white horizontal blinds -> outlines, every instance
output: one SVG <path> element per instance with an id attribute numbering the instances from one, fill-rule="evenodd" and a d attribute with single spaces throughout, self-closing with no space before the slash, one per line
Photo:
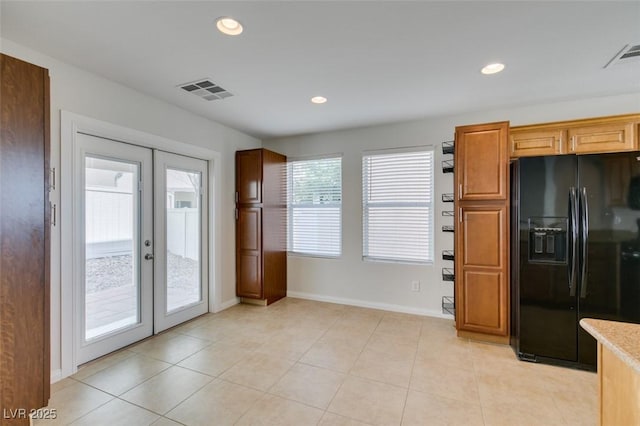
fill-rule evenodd
<path id="1" fill-rule="evenodd" d="M 363 254 L 366 259 L 422 263 L 433 261 L 433 206 L 433 151 L 429 150 L 422 151 L 367 154 L 363 155 Z"/>
<path id="2" fill-rule="evenodd" d="M 342 194 L 341 157 L 289 161 L 288 166 L 289 183 L 288 187 L 289 229 L 288 247 L 290 252 L 319 256 L 338 257 L 341 253 L 341 208 Z"/>

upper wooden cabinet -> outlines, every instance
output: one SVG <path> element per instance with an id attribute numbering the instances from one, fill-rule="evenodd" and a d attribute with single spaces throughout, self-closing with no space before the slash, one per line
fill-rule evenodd
<path id="1" fill-rule="evenodd" d="M 637 123 L 625 121 L 572 128 L 568 130 L 570 143 L 569 152 L 580 154 L 593 153 L 612 152 L 631 151 L 636 150 L 638 146 L 635 134 L 635 129 Z"/>
<path id="2" fill-rule="evenodd" d="M 263 151 L 259 149 L 252 150 L 240 151 L 236 152 L 236 202 L 240 204 L 253 204 L 262 202 L 262 157 Z"/>
<path id="3" fill-rule="evenodd" d="M 509 131 L 509 122 L 501 122 L 487 124 L 456 127 L 455 156 L 455 169 L 456 197 L 457 201 L 486 200 L 506 200 L 508 195 L 507 187 L 508 177 L 508 166 L 507 139 Z"/>
<path id="4" fill-rule="evenodd" d="M 638 139 L 640 131 L 640 114 L 624 115 L 529 125 L 511 127 L 510 132 L 510 158 L 529 156 L 558 155 L 565 154 L 585 154 L 632 151 L 639 149 Z"/>
<path id="5" fill-rule="evenodd" d="M 510 146 L 510 156 L 515 157 L 534 156 L 557 155 L 566 153 L 566 130 L 560 129 L 535 129 L 531 130 L 523 129 L 511 129 L 509 138 Z"/>

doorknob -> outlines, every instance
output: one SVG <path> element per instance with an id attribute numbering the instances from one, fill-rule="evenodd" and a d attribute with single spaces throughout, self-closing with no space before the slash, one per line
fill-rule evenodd
<path id="1" fill-rule="evenodd" d="M 154 255 L 150 253 L 146 253 L 148 254 L 145 254 L 145 258 L 146 260 L 150 260 L 154 259 Z"/>

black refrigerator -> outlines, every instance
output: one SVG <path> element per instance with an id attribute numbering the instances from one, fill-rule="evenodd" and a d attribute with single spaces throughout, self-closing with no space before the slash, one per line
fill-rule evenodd
<path id="1" fill-rule="evenodd" d="M 611 154 L 550 156 L 522 158 L 513 163 L 511 169 L 512 207 L 511 245 L 512 345 L 521 360 L 570 365 L 579 368 L 596 369 L 596 341 L 579 326 L 580 319 L 586 317 L 640 323 L 640 152 Z"/>

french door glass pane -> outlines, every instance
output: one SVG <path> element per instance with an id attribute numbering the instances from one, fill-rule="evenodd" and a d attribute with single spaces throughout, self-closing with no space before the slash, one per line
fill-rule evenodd
<path id="1" fill-rule="evenodd" d="M 166 273 L 167 281 L 167 313 L 194 303 L 201 301 L 200 228 L 201 213 L 200 198 L 201 174 L 197 172 L 191 172 L 167 168 L 166 173 L 166 225 L 167 269 Z"/>
<path id="2" fill-rule="evenodd" d="M 137 183 L 139 179 L 139 165 L 122 161 L 86 156 L 85 161 L 85 340 L 90 340 L 132 325 L 139 322 L 139 258 L 136 254 L 139 246 L 139 207 L 139 196 Z"/>

